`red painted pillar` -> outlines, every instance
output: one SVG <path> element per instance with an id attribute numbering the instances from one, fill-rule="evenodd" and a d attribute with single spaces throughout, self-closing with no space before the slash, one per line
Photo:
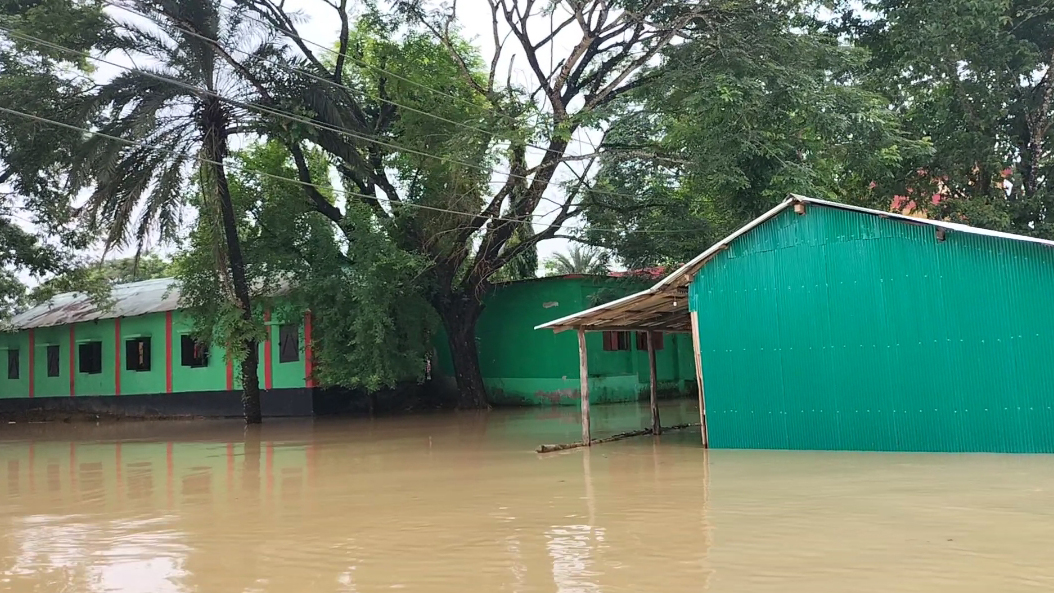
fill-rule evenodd
<path id="1" fill-rule="evenodd" d="M 166 393 L 171 393 L 173 389 L 173 367 L 172 363 L 173 335 L 173 324 L 172 311 L 167 311 L 165 319 L 165 334 L 166 338 L 165 351 L 166 381 Z"/>
<path id="2" fill-rule="evenodd" d="M 304 319 L 305 358 L 305 377 L 306 387 L 310 388 L 314 387 L 313 370 L 312 330 L 312 316 L 310 312 L 306 312 Z"/>
<path id="3" fill-rule="evenodd" d="M 119 502 L 123 496 L 122 456 L 121 442 L 115 442 L 115 466 L 116 482 L 117 498 Z"/>
<path id="4" fill-rule="evenodd" d="M 71 323 L 69 329 L 69 339 L 70 343 L 69 348 L 69 393 L 70 397 L 75 397 L 75 386 L 76 364 L 75 356 L 76 352 L 75 331 L 75 325 Z"/>
<path id="5" fill-rule="evenodd" d="M 28 357 L 29 373 L 29 397 L 33 398 L 35 394 L 35 338 L 34 329 L 30 329 L 28 333 L 29 349 Z"/>
<path id="6" fill-rule="evenodd" d="M 170 507 L 174 501 L 174 490 L 173 485 L 174 479 L 174 445 L 171 441 L 166 444 L 166 484 L 167 502 Z"/>
<path id="7" fill-rule="evenodd" d="M 69 475 L 71 488 L 71 492 L 76 490 L 76 473 L 75 469 L 76 465 L 76 448 L 75 443 L 71 442 L 69 444 Z"/>
<path id="8" fill-rule="evenodd" d="M 121 342 L 120 319 L 119 317 L 114 319 L 115 331 L 115 348 L 114 352 L 115 368 L 114 380 L 115 386 L 115 396 L 121 396 Z"/>
<path id="9" fill-rule="evenodd" d="M 273 498 L 274 480 L 274 471 L 273 467 L 274 463 L 274 451 L 273 442 L 268 442 L 266 446 L 265 468 L 266 474 L 266 494 L 268 499 Z"/>
<path id="10" fill-rule="evenodd" d="M 228 354 L 226 360 L 226 389 L 229 391 L 233 390 L 234 385 L 234 381 L 233 360 Z"/>
<path id="11" fill-rule="evenodd" d="M 272 328 L 269 324 L 271 317 L 270 311 L 264 311 L 264 318 L 266 335 L 263 352 L 264 374 L 264 390 L 271 390 L 273 383 L 272 358 Z"/>
<path id="12" fill-rule="evenodd" d="M 33 441 L 29 445 L 28 459 L 29 469 L 29 484 L 31 493 L 35 492 L 35 447 Z"/>

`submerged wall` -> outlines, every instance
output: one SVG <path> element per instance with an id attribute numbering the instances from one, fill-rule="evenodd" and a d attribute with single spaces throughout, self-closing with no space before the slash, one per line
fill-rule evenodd
<path id="1" fill-rule="evenodd" d="M 939 242 L 932 227 L 811 204 L 801 217 L 789 209 L 734 242 L 698 273 L 691 287 L 690 306 L 698 313 L 710 443 L 712 447 L 738 448 L 942 451 L 1054 452 L 1054 363 L 1054 310 L 1049 301 L 1054 288 L 1054 249 L 1033 243 L 951 231 Z"/>

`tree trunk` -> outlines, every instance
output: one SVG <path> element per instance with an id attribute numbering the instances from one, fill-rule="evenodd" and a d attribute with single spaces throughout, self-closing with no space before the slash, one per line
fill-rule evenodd
<path id="1" fill-rule="evenodd" d="M 437 308 L 446 331 L 458 390 L 458 407 L 468 409 L 489 407 L 480 368 L 476 338 L 476 325 L 483 306 L 472 299 L 462 299 L 457 302 L 445 304 Z"/>
<path id="2" fill-rule="evenodd" d="M 224 238 L 234 295 L 242 312 L 242 319 L 247 325 L 252 323 L 252 312 L 250 295 L 233 206 L 223 163 L 228 151 L 227 142 L 227 129 L 228 117 L 222 103 L 217 99 L 209 99 L 204 106 L 202 117 L 204 126 L 203 149 L 207 162 L 203 165 L 211 170 L 222 221 Z M 259 355 L 257 340 L 248 339 L 243 342 L 245 357 L 242 363 L 242 399 L 244 416 L 247 424 L 257 424 L 262 422 L 258 368 Z"/>

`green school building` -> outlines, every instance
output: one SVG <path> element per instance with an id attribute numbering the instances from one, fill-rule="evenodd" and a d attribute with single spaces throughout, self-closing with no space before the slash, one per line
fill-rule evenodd
<path id="1" fill-rule="evenodd" d="M 172 279 L 158 279 L 114 286 L 108 309 L 96 309 L 85 295 L 71 293 L 58 296 L 13 318 L 12 331 L 0 333 L 0 414 L 52 412 L 138 416 L 241 416 L 240 370 L 219 345 L 197 343 L 191 336 L 191 318 L 178 307 L 179 292 Z M 481 365 L 492 403 L 499 405 L 578 404 L 578 366 L 567 361 L 576 348 L 574 335 L 542 336 L 532 328 L 554 312 L 573 312 L 638 289 L 639 283 L 614 278 L 556 277 L 502 284 L 485 297 L 486 308 L 477 329 Z M 312 376 L 311 315 L 306 313 L 297 323 L 272 323 L 265 313 L 268 338 L 261 346 L 259 374 L 265 416 L 302 416 L 331 410 L 333 397 L 321 398 Z M 646 353 L 642 359 L 640 339 L 626 331 L 595 336 L 594 370 L 589 377 L 598 401 L 630 401 L 638 398 L 648 385 Z M 683 336 L 666 336 L 657 354 L 664 392 L 685 393 L 694 388 L 690 342 Z M 444 387 L 452 375 L 443 336 L 438 336 L 434 388 Z"/>
<path id="2" fill-rule="evenodd" d="M 645 291 L 540 325 L 539 329 L 600 332 L 612 327 L 687 333 L 693 338 L 704 445 L 717 448 L 896 451 L 1054 453 L 1054 306 L 1054 242 L 1045 240 L 793 196 Z"/>
<path id="3" fill-rule="evenodd" d="M 190 318 L 178 308 L 179 291 L 171 279 L 157 279 L 115 286 L 111 292 L 109 309 L 97 309 L 84 294 L 66 293 L 12 318 L 13 331 L 0 334 L 0 343 L 6 368 L 0 371 L 0 411 L 46 410 L 140 416 L 237 416 L 241 414 L 240 392 L 235 388 L 241 372 L 219 345 L 198 343 L 191 336 Z M 310 345 L 311 319 L 307 314 L 302 321 L 292 324 L 267 324 L 269 340 L 262 344 L 259 373 L 264 413 L 270 415 L 306 415 L 312 412 L 311 350 Z"/>

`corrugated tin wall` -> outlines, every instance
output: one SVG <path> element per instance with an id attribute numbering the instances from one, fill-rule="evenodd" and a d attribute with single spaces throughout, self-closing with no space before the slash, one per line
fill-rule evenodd
<path id="1" fill-rule="evenodd" d="M 788 210 L 736 241 L 698 274 L 691 288 L 691 307 L 698 311 L 710 441 L 712 447 L 743 448 L 944 451 L 1054 452 L 1054 250 L 1045 246 L 949 231 L 944 242 L 937 241 L 933 228 L 811 204 L 803 217 Z"/>

